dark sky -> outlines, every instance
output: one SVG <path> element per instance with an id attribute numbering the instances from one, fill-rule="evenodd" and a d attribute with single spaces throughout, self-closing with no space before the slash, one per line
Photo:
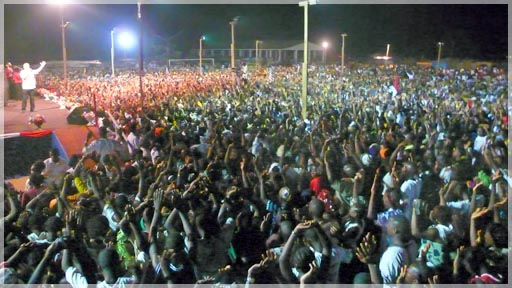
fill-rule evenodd
<path id="1" fill-rule="evenodd" d="M 375 53 L 385 53 L 386 44 L 391 42 L 391 54 L 396 56 L 435 59 L 437 54 L 437 42 L 444 41 L 443 56 L 450 57 L 504 60 L 507 54 L 508 20 L 507 5 L 473 5 L 469 4 L 431 5 L 324 4 L 309 7 L 309 40 L 320 44 L 324 39 L 331 43 L 330 56 L 340 53 L 341 33 L 347 33 L 345 53 L 350 57 L 363 57 Z M 142 6 L 145 58 L 164 52 L 165 42 L 178 51 L 188 51 L 198 46 L 198 37 L 204 33 L 209 37 L 204 46 L 229 48 L 230 38 L 230 19 L 240 15 L 240 21 L 236 28 L 237 47 L 253 48 L 255 39 L 268 40 L 303 40 L 304 9 L 295 4 L 268 5 L 230 4 L 204 5 L 150 4 Z M 43 4 L 4 4 L 4 26 L 5 60 L 15 63 L 62 59 L 59 6 Z M 110 30 L 115 26 L 128 28 L 137 33 L 137 5 L 75 4 L 64 6 L 64 19 L 71 22 L 66 31 L 66 41 L 69 60 L 108 60 L 110 56 Z M 137 52 L 135 47 L 132 51 L 117 51 L 128 57 L 136 57 Z"/>

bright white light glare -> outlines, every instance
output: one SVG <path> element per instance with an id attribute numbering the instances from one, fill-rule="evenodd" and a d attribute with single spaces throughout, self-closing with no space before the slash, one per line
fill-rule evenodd
<path id="1" fill-rule="evenodd" d="M 328 42 L 324 41 L 322 44 L 322 46 L 324 49 L 328 48 L 329 44 Z"/>
<path id="2" fill-rule="evenodd" d="M 71 0 L 48 0 L 47 2 L 48 4 L 59 5 L 70 4 L 72 3 Z"/>
<path id="3" fill-rule="evenodd" d="M 389 60 L 393 57 L 387 56 L 376 56 L 373 58 L 380 60 Z"/>
<path id="4" fill-rule="evenodd" d="M 135 46 L 136 41 L 135 40 L 135 36 L 131 33 L 127 31 L 122 31 L 124 32 L 120 32 L 117 39 L 119 44 L 121 48 L 125 49 L 129 49 Z"/>

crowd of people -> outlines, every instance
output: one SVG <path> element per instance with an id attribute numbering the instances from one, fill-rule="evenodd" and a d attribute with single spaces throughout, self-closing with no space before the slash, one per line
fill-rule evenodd
<path id="1" fill-rule="evenodd" d="M 95 107 L 100 118 L 99 139 L 89 133 L 81 155 L 73 155 L 67 163 L 55 150 L 32 165 L 26 191 L 17 191 L 5 184 L 4 257 L 0 273 L 5 283 L 68 283 L 77 288 L 96 283 L 100 287 L 122 287 L 130 283 L 166 284 L 289 284 L 429 284 L 508 283 L 508 191 L 512 184 L 507 171 L 509 110 L 506 73 L 501 69 L 441 70 L 402 66 L 390 68 L 355 65 L 341 72 L 339 64 L 310 67 L 306 118 L 302 116 L 300 66 L 279 66 L 245 69 L 243 79 L 229 70 L 213 70 L 202 73 L 195 69 L 144 74 L 144 98 L 140 95 L 138 75 L 126 73 L 113 78 L 100 75 L 70 79 L 65 84 L 57 76 L 43 75 L 43 85 L 55 92 L 46 98 L 68 105 Z"/>

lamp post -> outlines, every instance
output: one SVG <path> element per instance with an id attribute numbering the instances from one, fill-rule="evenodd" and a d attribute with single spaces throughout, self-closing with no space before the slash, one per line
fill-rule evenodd
<path id="1" fill-rule="evenodd" d="M 204 35 L 200 37 L 199 42 L 199 65 L 200 73 L 202 73 L 202 44 L 203 40 L 205 40 L 205 36 Z"/>
<path id="2" fill-rule="evenodd" d="M 112 77 L 115 77 L 115 73 L 114 56 L 114 47 L 115 43 L 114 42 L 114 37 L 115 29 L 114 27 L 111 31 L 111 73 Z"/>
<path id="3" fill-rule="evenodd" d="M 65 36 L 65 32 L 67 25 L 68 27 L 69 22 L 64 22 L 63 11 L 63 5 L 61 5 L 60 8 L 61 23 L 60 28 L 61 26 L 62 46 L 63 68 L 63 76 L 66 87 L 67 89 L 67 54 Z"/>
<path id="4" fill-rule="evenodd" d="M 302 109 L 301 113 L 304 121 L 307 117 L 307 96 L 308 74 L 307 66 L 308 64 L 308 10 L 308 6 L 317 4 L 317 0 L 308 0 L 299 2 L 299 6 L 304 8 L 304 52 L 302 72 L 302 86 L 301 101 Z"/>
<path id="5" fill-rule="evenodd" d="M 256 54 L 255 56 L 256 60 L 256 64 L 259 65 L 259 44 L 260 44 L 263 42 L 259 40 L 256 40 Z"/>
<path id="6" fill-rule="evenodd" d="M 385 58 L 385 67 L 387 70 L 387 62 L 389 58 L 390 44 L 387 44 L 387 46 Z"/>
<path id="7" fill-rule="evenodd" d="M 340 35 L 342 36 L 342 42 L 341 59 L 341 73 L 343 76 L 344 72 L 344 54 L 345 42 L 345 38 L 347 35 L 348 34 L 344 33 Z"/>
<path id="8" fill-rule="evenodd" d="M 235 34 L 234 36 L 235 30 L 235 26 L 238 21 L 238 16 L 234 18 L 233 19 L 233 20 L 228 23 L 231 25 L 231 68 L 234 69 L 235 67 Z"/>
<path id="9" fill-rule="evenodd" d="M 322 60 L 322 61 L 325 66 L 326 62 L 326 51 L 329 45 L 329 43 L 325 41 L 322 44 L 323 49 Z"/>
<path id="10" fill-rule="evenodd" d="M 111 73 L 112 77 L 115 77 L 115 56 L 116 42 L 119 47 L 123 49 L 132 49 L 135 44 L 135 37 L 132 32 L 115 27 L 110 31 L 111 41 Z"/>
<path id="11" fill-rule="evenodd" d="M 437 64 L 437 68 L 439 71 L 440 66 L 441 52 L 442 48 L 441 48 L 444 44 L 443 42 L 439 42 L 437 43 L 438 45 L 438 51 Z"/>
<path id="12" fill-rule="evenodd" d="M 137 4 L 138 8 L 138 12 L 139 32 L 139 83 L 141 102 L 141 109 L 143 109 L 144 98 L 143 87 L 143 83 L 142 79 L 143 75 L 143 36 L 142 25 L 141 8 L 141 4 L 139 1 Z"/>

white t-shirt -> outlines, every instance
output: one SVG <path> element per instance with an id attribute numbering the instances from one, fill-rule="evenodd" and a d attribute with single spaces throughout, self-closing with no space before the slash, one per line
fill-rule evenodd
<path id="1" fill-rule="evenodd" d="M 418 198 L 420 196 L 421 190 L 421 184 L 422 184 L 420 179 L 409 179 L 405 181 L 404 182 L 400 188 L 402 196 L 402 200 L 406 201 L 403 206 L 403 210 L 405 215 L 409 220 L 411 219 L 412 211 L 412 206 L 413 200 Z"/>
<path id="2" fill-rule="evenodd" d="M 446 184 L 450 182 L 452 174 L 453 174 L 453 170 L 451 166 L 447 166 L 442 168 L 439 174 L 439 176 L 443 181 Z"/>
<path id="3" fill-rule="evenodd" d="M 132 132 L 126 137 L 126 141 L 128 144 L 128 149 L 130 154 L 133 154 L 134 150 L 139 148 L 140 146 L 139 137 L 137 136 Z"/>
<path id="4" fill-rule="evenodd" d="M 379 268 L 384 285 L 385 284 L 396 284 L 396 280 L 400 273 L 401 268 L 405 265 L 408 265 L 411 261 L 408 253 L 406 249 L 398 246 L 389 246 L 383 254 L 380 260 L 379 264 Z"/>
<path id="5" fill-rule="evenodd" d="M 115 213 L 113 207 L 108 204 L 105 204 L 103 210 L 102 215 L 106 217 L 109 223 L 109 226 L 112 231 L 117 232 L 118 227 L 118 221 L 117 223 L 114 219 Z"/>
<path id="6" fill-rule="evenodd" d="M 46 178 L 46 183 L 51 184 L 49 183 L 54 183 L 58 186 L 60 186 L 63 180 L 63 178 L 69 168 L 68 164 L 66 162 L 63 158 L 59 158 L 59 162 L 53 162 L 51 158 L 47 158 L 49 159 L 44 160 L 45 168 L 42 173 Z"/>
<path id="7" fill-rule="evenodd" d="M 37 69 L 33 70 L 30 68 L 21 70 L 20 72 L 20 76 L 22 80 L 22 89 L 24 90 L 28 90 L 35 89 L 36 87 L 36 80 L 35 75 L 39 73 L 43 68 L 46 65 L 39 65 L 41 66 Z"/>
<path id="8" fill-rule="evenodd" d="M 74 288 L 87 288 L 88 284 L 87 280 L 84 276 L 76 267 L 71 266 L 66 269 L 65 274 L 66 281 Z M 135 276 L 129 277 L 118 277 L 114 284 L 109 284 L 103 281 L 97 283 L 96 287 L 107 288 L 114 288 L 129 287 L 125 284 L 131 284 L 135 283 Z"/>
<path id="9" fill-rule="evenodd" d="M 477 136 L 474 141 L 473 147 L 474 151 L 482 152 L 482 147 L 486 144 L 487 140 L 487 136 Z"/>

